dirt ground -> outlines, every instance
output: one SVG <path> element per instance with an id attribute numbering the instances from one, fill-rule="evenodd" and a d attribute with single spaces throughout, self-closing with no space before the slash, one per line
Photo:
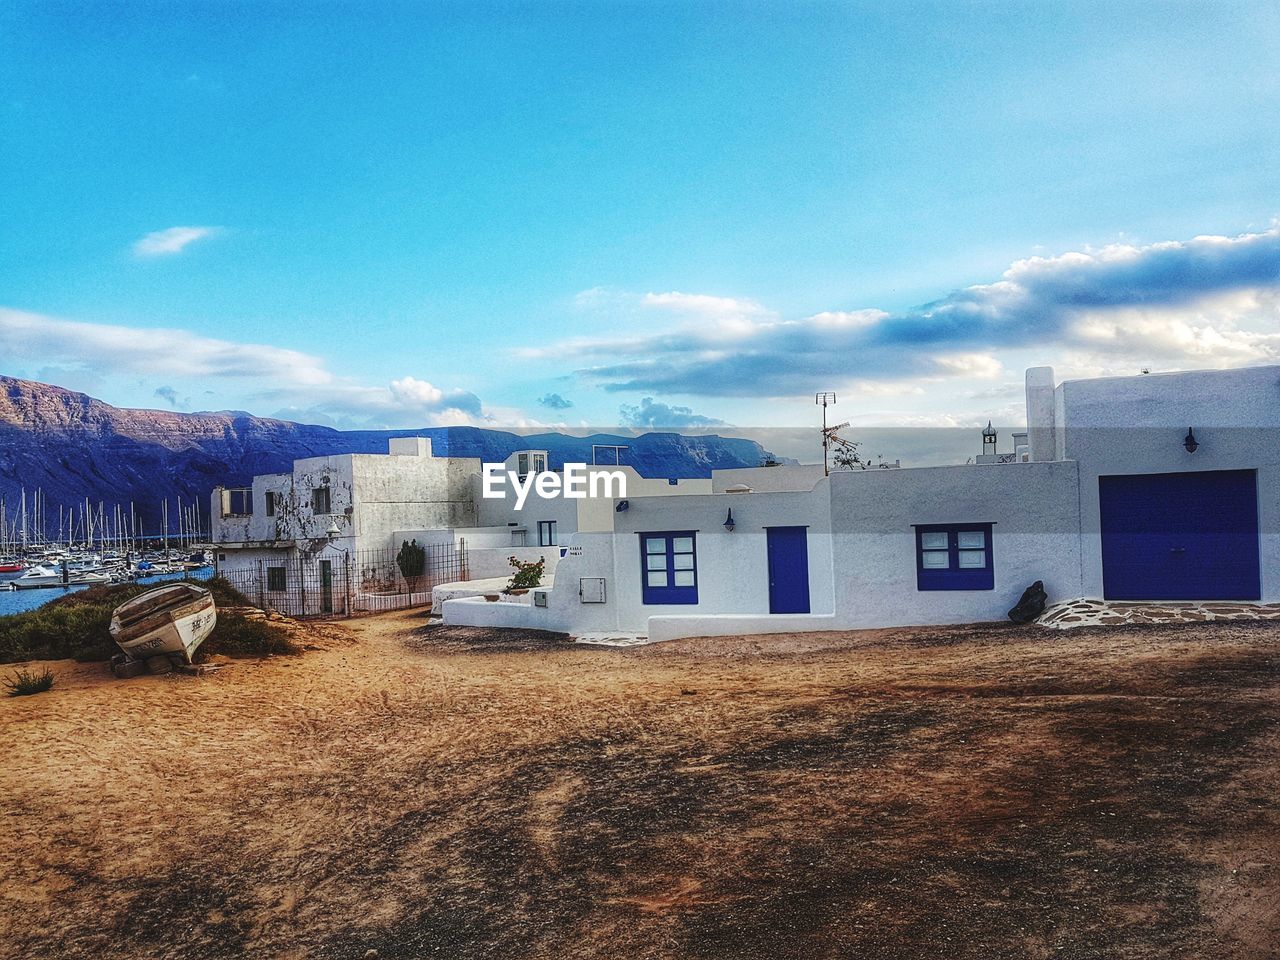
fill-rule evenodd
<path id="1" fill-rule="evenodd" d="M 58 662 L 51 693 L 0 701 L 0 957 L 165 957 L 386 958 L 1154 958 L 1273 958 L 1280 943 L 1280 624 L 1214 624 L 1053 632 L 1015 625 L 686 641 L 627 650 L 574 646 L 558 636 L 442 628 L 403 612 L 326 629 L 304 656 L 238 662 L 214 676 L 109 680 L 103 666 Z"/>

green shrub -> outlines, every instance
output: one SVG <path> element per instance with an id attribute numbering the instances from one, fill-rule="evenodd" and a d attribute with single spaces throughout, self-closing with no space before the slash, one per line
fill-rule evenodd
<path id="1" fill-rule="evenodd" d="M 30 672 L 22 668 L 12 677 L 5 678 L 3 682 L 10 696 L 22 696 L 31 695 L 47 691 L 53 686 L 54 676 L 51 670 L 45 667 L 40 673 Z"/>
<path id="2" fill-rule="evenodd" d="M 426 553 L 424 548 L 416 543 L 416 539 L 403 543 L 397 555 L 396 561 L 403 577 L 411 582 L 424 575 L 426 563 Z"/>
<path id="3" fill-rule="evenodd" d="M 31 611 L 0 618 L 0 661 L 9 662 L 26 660 L 74 658 L 80 660 L 96 660 L 107 659 L 119 650 L 109 635 L 108 629 L 112 610 L 123 600 L 115 600 L 105 604 L 50 604 Z"/>
<path id="4" fill-rule="evenodd" d="M 522 562 L 515 555 L 509 558 L 509 563 L 516 571 L 507 586 L 508 591 L 516 589 L 525 589 L 540 586 L 545 566 L 545 558 L 541 558 L 536 562 Z"/>
<path id="5" fill-rule="evenodd" d="M 293 641 L 288 630 L 278 624 L 259 618 L 249 618 L 237 613 L 219 613 L 217 624 L 211 634 L 196 651 L 195 659 L 199 661 L 211 654 L 220 654 L 230 656 L 258 656 L 270 654 L 298 654 L 302 649 Z"/>

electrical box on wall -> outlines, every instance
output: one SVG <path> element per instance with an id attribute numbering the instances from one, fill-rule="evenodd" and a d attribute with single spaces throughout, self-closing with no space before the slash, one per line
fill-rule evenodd
<path id="1" fill-rule="evenodd" d="M 582 603 L 606 603 L 606 597 L 605 578 L 599 577 L 592 577 L 588 578 L 580 578 L 580 598 Z"/>
<path id="2" fill-rule="evenodd" d="M 533 593 L 533 605 L 536 607 L 546 608 L 548 605 L 548 593 L 544 590 L 535 590 Z"/>

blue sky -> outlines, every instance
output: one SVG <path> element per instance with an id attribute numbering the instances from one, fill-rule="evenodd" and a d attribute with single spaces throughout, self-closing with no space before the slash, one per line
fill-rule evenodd
<path id="1" fill-rule="evenodd" d="M 1280 10 L 1273 3 L 907 4 L 74 4 L 17 2 L 0 10 L 0 372 L 79 388 L 118 405 L 248 410 L 346 426 L 594 424 L 779 426 L 811 423 L 815 389 L 841 392 L 841 417 L 857 424 L 954 425 L 1017 419 L 1023 367 L 1048 362 L 1064 377 L 1276 361 L 1280 356 L 1280 70 Z"/>

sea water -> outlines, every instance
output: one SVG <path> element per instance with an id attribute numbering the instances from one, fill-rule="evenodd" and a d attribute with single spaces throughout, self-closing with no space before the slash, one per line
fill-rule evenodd
<path id="1" fill-rule="evenodd" d="M 6 584 L 20 574 L 0 574 L 0 616 L 32 610 L 68 593 L 87 589 L 89 585 L 38 588 L 19 590 L 6 590 Z M 170 573 L 140 579 L 136 582 L 143 585 L 170 580 L 183 580 L 183 573 Z M 213 576 L 213 566 L 209 566 L 190 571 L 189 578 L 193 580 L 206 580 Z"/>

